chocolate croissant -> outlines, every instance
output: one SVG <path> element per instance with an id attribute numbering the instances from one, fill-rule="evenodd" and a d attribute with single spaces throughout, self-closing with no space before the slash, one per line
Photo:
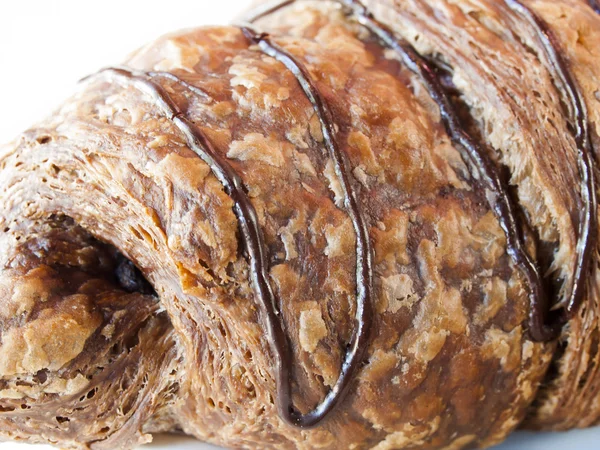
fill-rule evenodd
<path id="1" fill-rule="evenodd" d="M 48 118 L 0 150 L 0 437 L 72 448 L 125 449 L 150 441 L 154 432 L 182 432 L 224 447 L 254 449 L 478 449 L 499 443 L 516 428 L 563 430 L 593 425 L 600 420 L 600 272 L 598 268 L 598 162 L 600 146 L 600 10 L 595 0 L 426 0 L 316 1 L 301 0 L 257 4 L 237 25 L 194 29 L 166 36 L 132 54 L 123 65 L 104 69 L 82 80 L 77 93 Z"/>

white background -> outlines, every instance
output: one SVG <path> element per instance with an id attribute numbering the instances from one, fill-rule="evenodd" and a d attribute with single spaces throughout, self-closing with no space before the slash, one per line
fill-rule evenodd
<path id="1" fill-rule="evenodd" d="M 144 0 L 103 0 L 99 1 L 71 0 L 0 0 L 0 143 L 8 142 L 29 126 L 51 112 L 65 98 L 72 93 L 77 80 L 107 65 L 118 63 L 130 52 L 161 34 L 178 29 L 207 24 L 226 24 L 249 4 L 251 0 Z M 543 434 L 533 435 L 521 433 L 511 437 L 499 450 L 596 450 L 600 448 L 600 431 L 596 429 L 558 434 Z M 160 437 L 150 447 L 155 449 L 198 450 L 212 448 L 188 439 Z M 0 450 L 43 450 L 39 447 L 5 443 L 0 445 Z"/>
<path id="2" fill-rule="evenodd" d="M 250 4 L 251 0 L 167 0 L 163 1 L 147 0 L 0 0 L 0 143 L 6 143 L 49 113 L 74 91 L 74 87 L 79 79 L 103 67 L 121 62 L 127 54 L 162 34 L 178 29 L 207 24 L 226 24 Z"/>

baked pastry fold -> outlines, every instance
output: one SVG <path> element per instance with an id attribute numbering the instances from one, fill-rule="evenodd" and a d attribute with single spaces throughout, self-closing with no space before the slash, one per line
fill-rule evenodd
<path id="1" fill-rule="evenodd" d="M 593 425 L 598 419 L 598 302 L 596 161 L 600 140 L 600 18 L 592 1 L 432 0 L 298 1 L 258 6 L 239 26 L 207 27 L 168 35 L 133 53 L 123 65 L 105 69 L 81 81 L 78 92 L 49 117 L 0 150 L 0 436 L 76 448 L 129 448 L 150 440 L 153 432 L 176 431 L 231 448 L 362 449 L 489 447 L 501 441 L 519 425 L 539 429 L 564 429 Z"/>

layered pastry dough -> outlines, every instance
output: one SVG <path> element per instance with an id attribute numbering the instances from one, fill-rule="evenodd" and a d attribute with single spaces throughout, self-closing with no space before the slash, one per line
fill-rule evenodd
<path id="1" fill-rule="evenodd" d="M 600 419 L 599 292 L 596 164 L 600 142 L 600 17 L 596 3 L 579 0 L 422 0 L 302 1 L 259 4 L 239 25 L 196 29 L 168 35 L 135 52 L 122 66 L 107 68 L 83 80 L 77 93 L 49 117 L 0 151 L 0 437 L 77 448 L 132 448 L 159 432 L 182 432 L 225 447 L 257 449 L 461 449 L 496 445 L 518 426 L 540 429 L 565 429 L 592 425 Z"/>

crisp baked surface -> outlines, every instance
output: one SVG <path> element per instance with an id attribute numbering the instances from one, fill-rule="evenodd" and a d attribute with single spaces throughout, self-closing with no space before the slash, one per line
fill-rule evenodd
<path id="1" fill-rule="evenodd" d="M 317 427 L 303 430 L 285 423 L 277 412 L 276 372 L 233 203 L 220 181 L 146 91 L 99 74 L 82 82 L 79 92 L 49 117 L 0 151 L 0 419 L 0 436 L 77 448 L 129 448 L 149 440 L 152 432 L 181 431 L 226 447 L 260 449 L 464 448 L 492 446 L 521 424 L 536 428 L 563 429 L 594 424 L 600 418 L 598 361 L 598 272 L 594 258 L 582 307 L 555 342 L 534 342 L 528 332 L 529 286 L 507 252 L 506 237 L 487 197 L 443 126 L 438 107 L 417 77 L 360 25 L 349 19 L 336 2 L 298 1 L 255 24 L 306 67 L 333 113 L 337 143 L 347 159 L 351 182 L 366 221 L 374 257 L 374 317 L 366 357 L 341 404 Z M 250 43 L 238 26 L 204 28 L 167 35 L 134 53 L 125 64 L 133 70 L 172 72 L 195 89 L 162 75 L 154 78 L 241 177 L 265 238 L 271 281 L 293 357 L 293 401 L 300 412 L 312 409 L 335 383 L 356 323 L 356 238 L 316 112 L 292 72 Z M 377 17 L 445 72 L 452 98 L 470 134 L 477 137 L 510 182 L 529 251 L 554 283 L 556 301 L 565 296 L 576 260 L 580 201 L 577 150 L 550 67 L 530 26 L 501 1 L 375 0 L 364 2 Z M 587 105 L 593 142 L 600 145 L 600 18 L 585 1 L 526 1 L 551 26 Z"/>

